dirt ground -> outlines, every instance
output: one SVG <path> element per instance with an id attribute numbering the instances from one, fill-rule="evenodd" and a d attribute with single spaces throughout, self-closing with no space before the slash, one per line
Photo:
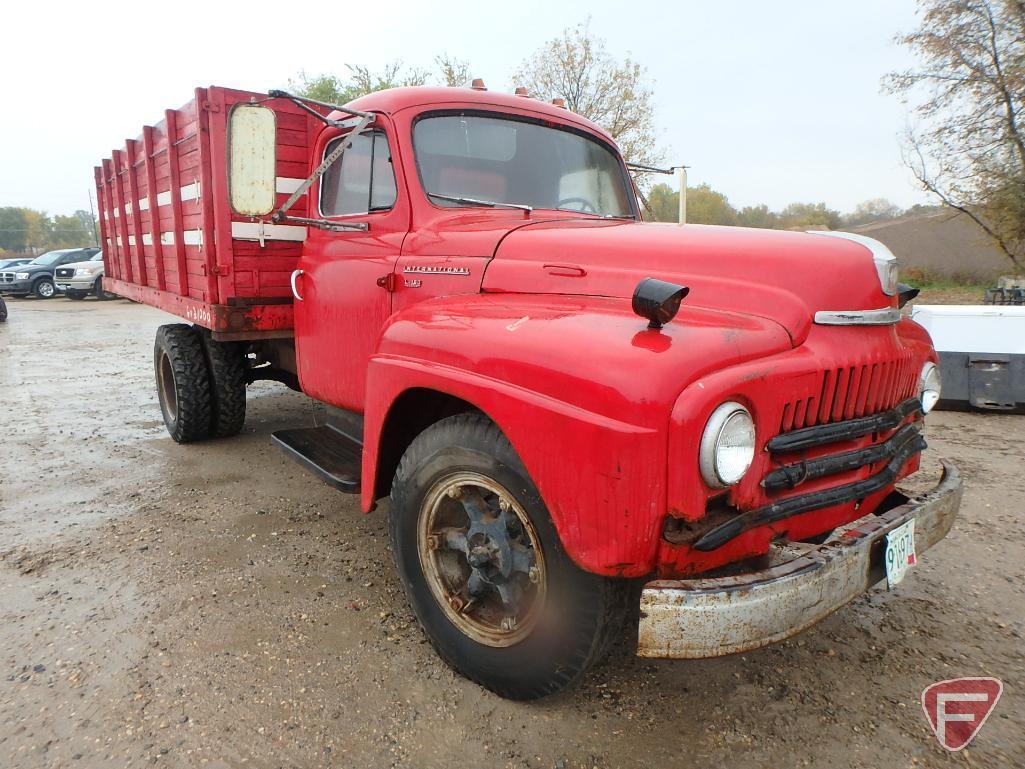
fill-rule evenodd
<path id="1" fill-rule="evenodd" d="M 170 317 L 127 301 L 14 300 L 0 332 L 0 730 L 0 767 L 338 767 L 583 768 L 718 766 L 756 767 L 1025 766 L 1025 528 L 1025 416 L 938 412 L 929 418 L 928 473 L 941 455 L 957 461 L 966 477 L 965 505 L 950 537 L 928 553 L 896 591 L 875 590 L 793 640 L 755 653 L 698 662 L 645 661 L 633 656 L 629 631 L 609 661 L 573 690 L 530 705 L 504 701 L 458 677 L 435 657 L 405 604 L 388 549 L 384 505 L 371 515 L 283 457 L 269 442 L 271 430 L 312 423 L 317 411 L 305 398 L 273 383 L 252 386 L 245 430 L 239 438 L 190 446 L 174 444 L 164 432 L 151 379 L 153 331 Z M 947 755 L 933 739 L 918 702 L 923 686 L 961 675 L 997 675 L 1006 686 L 998 708 L 968 751 Z"/>

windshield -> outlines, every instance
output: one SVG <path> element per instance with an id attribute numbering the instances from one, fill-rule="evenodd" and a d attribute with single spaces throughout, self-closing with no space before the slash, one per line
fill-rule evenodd
<path id="1" fill-rule="evenodd" d="M 61 259 L 62 256 L 67 252 L 63 250 L 59 251 L 51 251 L 37 257 L 30 263 L 34 265 L 51 266 Z"/>
<path id="2" fill-rule="evenodd" d="M 625 174 L 617 156 L 603 144 L 571 131 L 521 120 L 461 114 L 430 117 L 419 120 L 414 127 L 414 144 L 418 168 L 425 191 L 438 206 L 454 206 L 492 203 L 522 205 L 537 208 L 562 209 L 601 216 L 630 217 L 634 216 Z"/>
<path id="3" fill-rule="evenodd" d="M 89 260 L 95 262 L 96 262 L 104 260 L 103 259 L 103 252 L 99 251 Z"/>

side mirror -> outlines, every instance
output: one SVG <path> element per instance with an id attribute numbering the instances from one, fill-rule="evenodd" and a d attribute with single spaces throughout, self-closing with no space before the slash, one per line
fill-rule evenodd
<path id="1" fill-rule="evenodd" d="M 269 213 L 274 209 L 276 200 L 276 113 L 268 107 L 247 103 L 239 103 L 234 106 L 229 114 L 227 143 L 229 196 L 232 209 L 238 214 L 248 216 L 261 216 Z"/>

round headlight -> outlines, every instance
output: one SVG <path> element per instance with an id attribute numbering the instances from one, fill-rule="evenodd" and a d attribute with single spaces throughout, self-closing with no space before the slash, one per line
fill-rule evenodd
<path id="1" fill-rule="evenodd" d="M 939 368 L 933 362 L 927 362 L 922 369 L 919 382 L 919 390 L 921 406 L 923 414 L 929 413 L 939 401 L 941 392 L 941 380 Z"/>
<path id="2" fill-rule="evenodd" d="M 740 403 L 728 402 L 719 406 L 711 415 L 702 436 L 699 453 L 699 463 L 702 476 L 708 485 L 714 487 L 725 487 L 739 482 L 751 465 L 755 451 L 755 430 L 753 420 L 749 412 Z"/>

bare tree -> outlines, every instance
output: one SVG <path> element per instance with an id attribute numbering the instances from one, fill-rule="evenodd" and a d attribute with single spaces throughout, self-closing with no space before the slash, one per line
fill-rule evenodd
<path id="1" fill-rule="evenodd" d="M 980 226 L 1019 269 L 1025 267 L 1025 131 L 1020 120 L 1025 100 L 1025 3 L 1020 0 L 919 0 L 920 29 L 897 39 L 917 54 L 921 67 L 888 76 L 884 86 L 913 105 L 922 125 L 908 130 L 904 158 L 922 186 L 947 205 L 967 215 Z"/>
<path id="2" fill-rule="evenodd" d="M 447 54 L 442 54 L 435 57 L 435 65 L 441 81 L 445 85 L 451 87 L 466 87 L 470 85 L 472 80 L 470 66 L 467 61 L 455 58 Z"/>
<path id="3" fill-rule="evenodd" d="M 656 164 L 661 161 L 654 128 L 652 100 L 653 94 L 643 67 L 628 56 L 618 62 L 607 52 L 604 40 L 593 35 L 586 23 L 564 31 L 561 36 L 548 42 L 520 65 L 514 76 L 515 85 L 526 87 L 531 95 L 544 100 L 563 98 L 568 108 L 602 126 L 616 141 L 624 155 L 630 161 L 647 164 Z"/>

